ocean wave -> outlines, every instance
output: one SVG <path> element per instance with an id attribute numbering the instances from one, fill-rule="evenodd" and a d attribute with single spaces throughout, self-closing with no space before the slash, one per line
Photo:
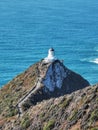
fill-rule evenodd
<path id="1" fill-rule="evenodd" d="M 89 62 L 92 62 L 98 64 L 98 58 L 94 59 Z"/>
<path id="2" fill-rule="evenodd" d="M 89 62 L 93 63 L 98 64 L 98 58 L 92 59 L 94 58 L 85 58 L 80 60 L 83 62 Z"/>

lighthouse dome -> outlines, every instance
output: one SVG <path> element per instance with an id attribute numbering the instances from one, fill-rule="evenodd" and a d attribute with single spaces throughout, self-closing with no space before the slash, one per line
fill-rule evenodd
<path id="1" fill-rule="evenodd" d="M 54 51 L 54 49 L 52 48 L 50 48 L 49 51 Z"/>

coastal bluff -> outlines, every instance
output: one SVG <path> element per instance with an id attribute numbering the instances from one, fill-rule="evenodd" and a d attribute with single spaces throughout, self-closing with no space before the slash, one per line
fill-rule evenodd
<path id="1" fill-rule="evenodd" d="M 73 95 L 73 98 L 77 90 L 82 92 L 83 90 L 81 89 L 84 89 L 90 85 L 89 82 L 80 75 L 74 72 L 66 67 L 61 60 L 57 59 L 54 55 L 54 50 L 50 48 L 49 52 L 48 57 L 45 58 L 31 66 L 25 71 L 16 77 L 2 88 L 0 90 L 0 126 L 1 130 L 7 130 L 7 127 L 11 130 L 11 128 L 14 130 L 20 130 L 25 128 L 26 130 L 30 126 L 30 122 L 24 125 L 26 125 L 27 126 L 23 126 L 25 121 L 22 122 L 22 119 L 25 120 L 24 116 L 27 116 L 36 106 L 35 114 L 38 110 L 37 105 L 39 104 L 43 105 L 43 102 L 48 102 L 48 100 L 54 101 L 58 100 L 57 103 L 59 107 L 59 101 L 63 102 L 63 100 L 67 99 L 71 101 L 70 96 L 71 95 Z M 34 126 L 31 128 L 27 130 L 35 130 Z M 54 104 L 50 104 L 48 109 L 50 109 L 53 105 Z M 38 127 L 38 130 L 42 129 L 43 125 L 42 123 L 42 127 Z M 10 125 L 8 125 L 7 119 L 9 119 Z M 16 122 L 16 124 L 12 124 L 13 120 Z M 68 103 L 67 105 L 65 101 L 65 106 L 69 105 Z M 76 98 L 78 99 L 79 94 Z M 8 126 L 5 125 L 5 121 L 6 123 Z M 61 101 L 61 97 L 62 97 L 62 101 Z M 26 118 L 27 120 L 29 117 Z M 15 127 L 12 126 L 15 125 Z M 69 95 L 68 97 L 66 96 Z M 74 104 L 74 99 L 73 102 Z M 45 110 L 46 112 L 46 107 Z M 59 115 L 60 116 L 63 114 Z M 47 119 L 49 118 L 48 116 Z"/>

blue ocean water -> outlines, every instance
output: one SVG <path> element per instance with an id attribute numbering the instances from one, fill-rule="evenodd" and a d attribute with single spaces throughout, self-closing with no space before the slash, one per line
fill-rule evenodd
<path id="1" fill-rule="evenodd" d="M 22 72 L 32 64 L 47 56 L 47 52 L 50 47 L 54 47 L 56 55 L 59 59 L 63 59 L 65 66 L 80 74 L 85 78 L 92 84 L 97 83 L 98 81 L 98 0 L 59 0 L 4 0 L 0 0 L 0 86 L 5 84 L 18 74 Z"/>

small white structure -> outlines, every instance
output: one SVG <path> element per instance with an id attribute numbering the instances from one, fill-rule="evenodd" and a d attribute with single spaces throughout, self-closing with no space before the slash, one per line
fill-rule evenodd
<path id="1" fill-rule="evenodd" d="M 48 55 L 44 60 L 44 62 L 49 63 L 47 62 L 52 62 L 58 59 L 55 57 L 55 52 L 53 48 L 50 48 L 48 51 Z"/>

